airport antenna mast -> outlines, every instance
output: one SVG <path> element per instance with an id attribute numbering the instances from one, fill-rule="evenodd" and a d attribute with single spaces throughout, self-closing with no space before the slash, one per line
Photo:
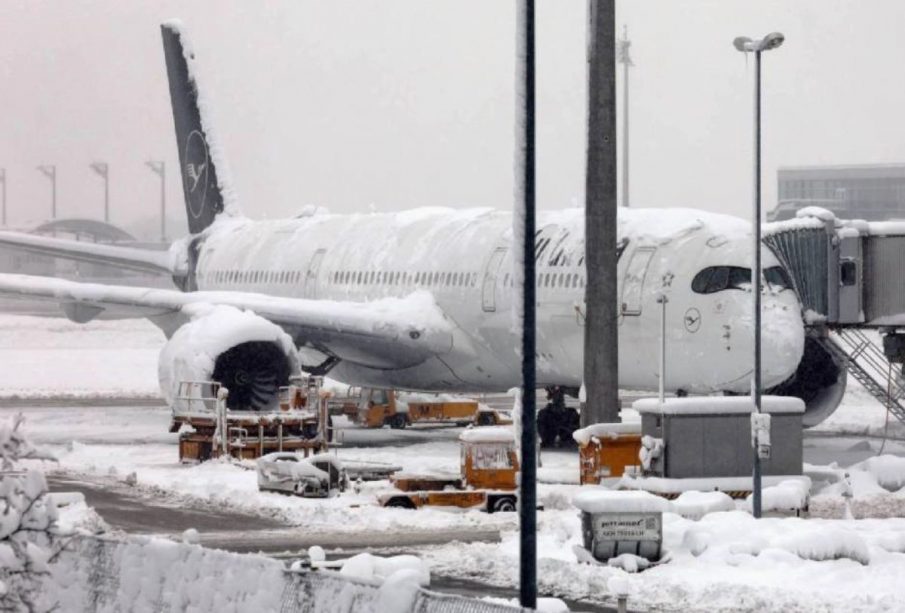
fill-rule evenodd
<path id="1" fill-rule="evenodd" d="M 622 206 L 629 207 L 629 87 L 629 68 L 634 65 L 630 56 L 630 50 L 631 42 L 628 38 L 627 25 L 624 24 L 623 37 L 617 41 L 617 62 L 623 65 L 623 101 L 622 105 L 623 123 L 622 152 Z"/>

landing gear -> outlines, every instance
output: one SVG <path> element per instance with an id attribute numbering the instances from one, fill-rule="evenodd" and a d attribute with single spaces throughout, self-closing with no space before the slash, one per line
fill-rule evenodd
<path id="1" fill-rule="evenodd" d="M 573 447 L 575 443 L 572 434 L 579 426 L 580 421 L 579 412 L 565 405 L 564 390 L 559 386 L 547 387 L 548 404 L 537 413 L 537 428 L 542 447 L 549 448 L 557 446 L 564 447 Z"/>

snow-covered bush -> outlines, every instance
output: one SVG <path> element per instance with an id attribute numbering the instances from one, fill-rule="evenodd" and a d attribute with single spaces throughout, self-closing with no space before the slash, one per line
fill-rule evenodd
<path id="1" fill-rule="evenodd" d="M 0 425 L 0 611 L 37 611 L 50 608 L 41 601 L 41 583 L 43 576 L 48 574 L 48 563 L 54 543 L 54 530 L 57 518 L 56 507 L 49 499 L 44 474 L 37 470 L 19 470 L 19 461 L 26 459 L 54 459 L 50 455 L 32 446 L 19 429 L 24 419 L 20 414 Z"/>

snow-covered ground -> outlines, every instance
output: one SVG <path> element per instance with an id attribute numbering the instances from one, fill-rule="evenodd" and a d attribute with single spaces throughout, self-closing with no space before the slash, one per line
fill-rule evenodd
<path id="1" fill-rule="evenodd" d="M 838 459 L 849 474 L 853 516 L 876 519 L 835 519 L 845 516 L 844 480 L 834 482 L 844 471 L 825 470 L 828 479 L 812 491 L 811 512 L 822 519 L 770 518 L 756 523 L 744 510 L 712 513 L 697 521 L 668 513 L 663 530 L 670 561 L 628 578 L 634 608 L 717 610 L 865 611 L 905 609 L 905 584 L 896 578 L 905 572 L 905 518 L 877 519 L 905 515 L 905 460 L 885 459 L 861 461 L 877 452 L 881 441 L 812 437 L 805 444 L 820 447 L 820 464 Z M 258 492 L 252 464 L 218 461 L 192 466 L 178 464 L 176 434 L 168 434 L 169 411 L 160 407 L 59 407 L 26 409 L 25 431 L 35 443 L 47 445 L 60 457 L 56 470 L 136 483 L 136 491 L 175 502 L 241 510 L 282 519 L 311 533 L 496 528 L 503 530 L 502 544 L 456 543 L 424 550 L 435 572 L 512 585 L 517 573 L 518 544 L 515 515 L 423 509 L 418 511 L 378 508 L 374 494 L 388 486 L 386 482 L 363 484 L 358 491 L 328 500 L 310 500 Z M 157 354 L 164 341 L 163 335 L 147 321 L 96 322 L 82 327 L 64 320 L 4 315 L 0 317 L 0 397 L 94 397 L 157 396 Z M 624 574 L 623 570 L 580 563 L 573 548 L 581 542 L 580 522 L 570 499 L 579 491 L 577 455 L 569 452 L 543 452 L 539 494 L 545 508 L 539 515 L 540 589 L 573 598 L 611 600 L 607 580 Z M 458 428 L 365 431 L 349 427 L 345 431 L 346 446 L 336 450 L 340 458 L 393 463 L 408 471 L 459 472 Z M 825 435 L 841 433 L 881 435 L 884 431 L 885 411 L 853 382 L 839 411 L 818 430 Z M 890 441 L 885 453 L 905 455 L 901 441 Z M 893 421 L 887 431 L 892 436 L 905 436 L 905 430 Z M 17 409 L 0 409 L 0 418 Z"/>

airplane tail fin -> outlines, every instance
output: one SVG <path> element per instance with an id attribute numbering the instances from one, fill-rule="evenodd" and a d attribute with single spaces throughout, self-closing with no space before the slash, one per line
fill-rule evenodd
<path id="1" fill-rule="evenodd" d="M 194 54 L 181 24 L 174 20 L 161 25 L 162 36 L 185 201 L 190 233 L 196 234 L 204 230 L 224 211 L 228 214 L 236 213 L 232 192 L 226 179 L 228 172 L 220 149 L 214 137 L 208 109 L 198 98 L 204 97 L 197 80 L 198 76 L 194 64 Z"/>

